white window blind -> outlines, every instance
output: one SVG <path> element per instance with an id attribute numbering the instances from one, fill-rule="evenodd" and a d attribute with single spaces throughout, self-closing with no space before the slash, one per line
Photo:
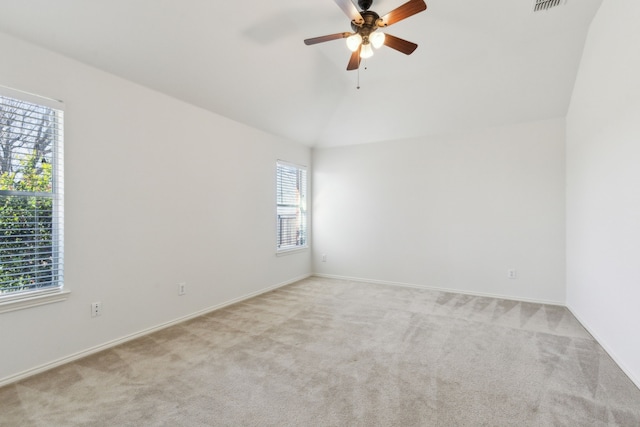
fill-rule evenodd
<path id="1" fill-rule="evenodd" d="M 307 171 L 305 167 L 283 162 L 278 160 L 277 168 L 277 251 L 283 251 L 307 247 Z"/>
<path id="2" fill-rule="evenodd" d="M 63 119 L 62 104 L 56 101 L 45 99 L 0 87 L 0 300 L 26 293 L 30 296 L 35 292 L 62 288 L 63 278 Z"/>

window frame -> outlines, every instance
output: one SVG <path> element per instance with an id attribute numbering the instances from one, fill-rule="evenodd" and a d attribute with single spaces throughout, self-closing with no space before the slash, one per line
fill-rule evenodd
<path id="1" fill-rule="evenodd" d="M 276 205 L 275 212 L 276 230 L 275 234 L 276 240 L 276 255 L 285 255 L 309 249 L 309 216 L 308 201 L 309 185 L 308 170 L 307 166 L 302 165 L 282 160 L 276 160 L 276 175 L 275 179 L 276 183 L 275 187 L 276 193 Z M 281 192 L 280 183 L 280 167 L 293 168 L 304 173 L 303 181 L 304 192 L 298 202 L 295 206 L 279 203 L 279 195 Z M 280 209 L 285 206 L 295 209 L 301 214 L 303 240 L 303 244 L 281 246 L 281 227 L 280 223 L 281 219 Z"/>
<path id="2" fill-rule="evenodd" d="M 50 108 L 55 112 L 57 125 L 59 129 L 54 138 L 51 159 L 53 165 L 52 178 L 52 190 L 50 194 L 52 201 L 52 252 L 57 260 L 55 269 L 56 285 L 42 288 L 11 292 L 4 294 L 0 294 L 0 314 L 23 309 L 66 300 L 71 292 L 65 288 L 64 281 L 64 105 L 62 101 L 46 98 L 0 85 L 0 96 L 14 99 Z M 29 197 L 38 196 L 38 192 L 32 195 L 18 194 Z M 12 195 L 10 191 L 5 191 L 5 195 Z"/>

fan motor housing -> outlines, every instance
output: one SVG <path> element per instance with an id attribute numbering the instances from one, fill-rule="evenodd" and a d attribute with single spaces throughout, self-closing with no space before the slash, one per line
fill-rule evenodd
<path id="1" fill-rule="evenodd" d="M 378 28 L 377 22 L 381 18 L 376 12 L 368 10 L 361 12 L 361 15 L 364 21 L 361 25 L 357 25 L 352 22 L 351 25 L 353 31 L 361 35 L 363 39 L 367 37 Z"/>

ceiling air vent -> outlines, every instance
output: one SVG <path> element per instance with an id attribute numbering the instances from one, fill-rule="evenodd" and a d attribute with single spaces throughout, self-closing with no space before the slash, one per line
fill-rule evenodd
<path id="1" fill-rule="evenodd" d="M 560 5 L 565 4 L 566 0 L 534 0 L 533 5 L 533 11 L 536 12 L 544 11 Z"/>

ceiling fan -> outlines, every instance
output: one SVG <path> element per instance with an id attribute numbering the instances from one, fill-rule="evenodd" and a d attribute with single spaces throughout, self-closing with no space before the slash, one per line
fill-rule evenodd
<path id="1" fill-rule="evenodd" d="M 351 0 L 334 0 L 351 20 L 351 26 L 354 32 L 343 32 L 304 40 L 305 45 L 312 45 L 337 39 L 346 38 L 347 46 L 352 52 L 348 65 L 346 70 L 354 70 L 358 69 L 362 58 L 370 58 L 373 54 L 372 46 L 377 49 L 384 45 L 410 56 L 417 47 L 416 44 L 377 30 L 391 25 L 427 9 L 426 3 L 422 0 L 410 0 L 392 11 L 381 17 L 376 12 L 369 10 L 374 0 L 358 0 L 359 12 Z"/>

